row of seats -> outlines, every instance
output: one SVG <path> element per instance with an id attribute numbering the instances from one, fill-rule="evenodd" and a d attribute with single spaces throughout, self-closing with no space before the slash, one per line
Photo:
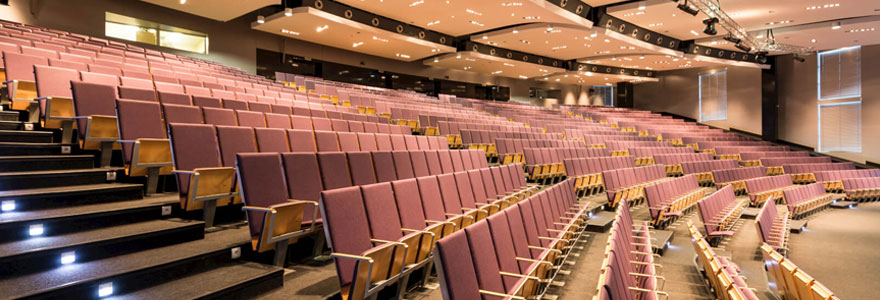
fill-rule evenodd
<path id="1" fill-rule="evenodd" d="M 661 164 L 666 166 L 666 171 L 668 176 L 681 176 L 685 174 L 682 168 L 682 163 L 686 162 L 707 161 L 715 159 L 710 153 L 678 153 L 676 154 L 663 154 L 653 155 L 653 162 L 657 164 Z M 691 148 L 684 148 L 687 149 Z"/>
<path id="2" fill-rule="evenodd" d="M 736 141 L 703 141 L 697 142 L 698 150 L 702 152 L 710 152 L 717 155 L 732 154 L 738 154 L 745 151 L 741 150 L 752 150 L 745 147 L 772 147 L 769 142 L 763 141 L 745 140 L 747 141 L 738 140 Z M 738 148 L 737 151 L 727 151 L 735 149 L 729 149 L 729 147 L 734 147 Z M 760 151 L 775 151 L 773 150 L 757 150 Z"/>
<path id="3" fill-rule="evenodd" d="M 762 242 L 768 244 L 778 251 L 788 253 L 790 226 L 790 211 L 786 209 L 784 210 L 779 210 L 774 202 L 768 201 L 764 203 L 757 216 L 755 225 L 757 232 L 760 237 Z"/>
<path id="4" fill-rule="evenodd" d="M 783 165 L 783 172 L 792 176 L 792 180 L 797 184 L 803 184 L 816 182 L 815 172 L 822 171 L 845 170 L 855 170 L 855 164 L 848 162 L 842 163 L 825 163 L 803 164 L 799 164 Z"/>
<path id="5" fill-rule="evenodd" d="M 635 164 L 632 158 L 628 156 L 616 156 L 618 157 L 607 156 L 603 157 L 571 158 L 563 160 L 566 172 L 566 176 L 576 179 L 575 184 L 575 191 L 580 196 L 587 196 L 599 193 L 604 190 L 604 185 L 602 171 L 626 168 L 634 168 Z"/>
<path id="6" fill-rule="evenodd" d="M 846 170 L 824 171 L 816 171 L 814 174 L 816 181 L 823 184 L 827 191 L 832 192 L 842 192 L 844 189 L 842 182 L 843 179 L 874 177 L 880 177 L 880 169 L 862 169 L 858 170 Z"/>
<path id="7" fill-rule="evenodd" d="M 712 176 L 715 182 L 716 188 L 720 189 L 725 186 L 729 185 L 733 186 L 735 193 L 739 195 L 746 193 L 746 189 L 745 180 L 766 176 L 766 168 L 758 166 L 754 167 L 734 168 L 730 169 L 716 170 L 712 172 Z"/>
<path id="8" fill-rule="evenodd" d="M 759 299 L 753 290 L 747 286 L 742 270 L 728 258 L 716 254 L 709 244 L 703 237 L 695 226 L 689 220 L 687 224 L 695 252 L 700 263 L 699 265 L 702 270 L 702 274 L 709 282 L 710 286 L 714 292 L 717 299 L 728 300 L 755 300 Z"/>
<path id="9" fill-rule="evenodd" d="M 668 298 L 668 294 L 662 291 L 666 279 L 659 275 L 660 266 L 655 264 L 649 225 L 647 221 L 636 221 L 632 217 L 626 200 L 620 202 L 607 242 L 601 267 L 595 300 L 644 299 L 656 299 L 661 296 Z"/>
<path id="10" fill-rule="evenodd" d="M 568 176 L 564 162 L 567 159 L 586 157 L 602 156 L 609 153 L 603 149 L 571 148 L 554 148 L 524 148 L 523 150 L 526 166 L 526 172 L 529 179 L 535 181 L 553 181 Z"/>
<path id="11" fill-rule="evenodd" d="M 762 205 L 765 201 L 778 202 L 784 199 L 783 192 L 793 186 L 793 183 L 790 176 L 784 175 L 774 176 L 760 177 L 747 180 L 744 181 L 750 200 L 750 206 L 756 207 Z"/>
<path id="12" fill-rule="evenodd" d="M 630 154 L 628 149 L 632 148 L 653 147 L 672 147 L 671 144 L 664 142 L 653 140 L 655 141 L 627 141 L 615 140 L 606 140 L 605 142 L 606 148 L 611 150 L 613 156 L 626 156 Z"/>
<path id="13" fill-rule="evenodd" d="M 706 195 L 706 189 L 700 187 L 694 175 L 688 175 L 672 179 L 656 183 L 645 187 L 645 194 L 648 207 L 652 220 L 652 225 L 656 228 L 663 228 L 691 209 L 696 203 Z"/>
<path id="14" fill-rule="evenodd" d="M 623 142 L 626 141 L 649 142 L 646 144 L 618 144 L 616 150 L 622 152 L 629 147 L 646 146 L 665 146 L 650 142 L 656 142 L 656 138 L 644 136 L 638 136 L 634 134 L 622 135 L 607 134 L 603 133 L 603 134 L 584 135 L 577 138 L 583 138 L 587 147 L 596 148 L 604 148 L 613 149 L 609 144 L 612 141 L 619 141 Z"/>
<path id="15" fill-rule="evenodd" d="M 802 269 L 798 268 L 792 261 L 786 258 L 776 250 L 773 246 L 766 244 L 762 244 L 761 249 L 763 260 L 767 274 L 768 280 L 776 289 L 773 293 L 778 298 L 798 300 L 840 300 L 829 289 L 813 278 Z"/>
<path id="16" fill-rule="evenodd" d="M 713 175 L 713 171 L 739 168 L 739 164 L 737 160 L 728 159 L 726 160 L 717 160 L 697 161 L 681 162 L 683 174 L 695 174 L 700 185 L 709 186 L 718 182 Z"/>
<path id="17" fill-rule="evenodd" d="M 681 147 L 634 147 L 628 149 L 628 153 L 632 156 L 636 158 L 636 165 L 641 166 L 653 164 L 655 163 L 654 157 L 658 155 L 681 154 L 693 154 L 693 150 L 689 148 Z"/>
<path id="18" fill-rule="evenodd" d="M 859 201 L 876 201 L 880 195 L 880 177 L 868 177 L 866 178 L 849 178 L 842 181 L 844 191 L 848 200 Z"/>
<path id="19" fill-rule="evenodd" d="M 784 191 L 784 198 L 791 218 L 795 219 L 799 219 L 819 211 L 820 210 L 828 207 L 832 203 L 833 199 L 831 194 L 826 194 L 824 187 L 817 182 L 812 184 L 804 185 L 789 189 Z"/>
<path id="20" fill-rule="evenodd" d="M 811 157 L 766 157 L 760 159 L 762 166 L 768 167 L 768 176 L 772 176 L 784 174 L 783 165 L 804 164 L 812 164 L 831 163 L 831 158 L 826 156 L 818 157 Z"/>
<path id="21" fill-rule="evenodd" d="M 749 203 L 745 200 L 738 200 L 734 192 L 734 188 L 729 185 L 716 191 L 698 202 L 698 205 L 702 222 L 709 238 L 718 238 L 727 236 L 731 236 L 735 233 L 730 230 L 739 219 L 744 209 Z"/>
<path id="22" fill-rule="evenodd" d="M 724 159 L 740 159 L 739 154 L 745 152 L 785 152 L 790 150 L 788 146 L 770 146 L 768 145 L 756 146 L 716 146 L 712 149 L 707 150 L 705 151 L 701 150 L 701 152 L 709 152 L 714 154 L 720 158 L 723 156 L 728 156 Z"/>
<path id="23" fill-rule="evenodd" d="M 609 207 L 615 208 L 623 201 L 634 203 L 644 200 L 644 187 L 666 179 L 665 166 L 661 165 L 616 169 L 602 172 L 602 181 L 604 185 L 609 203 Z"/>
<path id="24" fill-rule="evenodd" d="M 764 158 L 775 157 L 805 157 L 809 156 L 809 152 L 805 151 L 781 151 L 769 152 L 765 151 L 763 152 L 744 152 L 740 153 L 740 158 L 741 164 L 745 167 L 760 166 L 762 164 L 760 159 Z"/>

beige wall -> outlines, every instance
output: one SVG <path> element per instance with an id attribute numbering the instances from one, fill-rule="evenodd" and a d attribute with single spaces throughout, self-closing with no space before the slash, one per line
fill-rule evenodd
<path id="1" fill-rule="evenodd" d="M 699 74 L 703 74 L 727 69 L 727 120 L 711 121 L 705 124 L 727 129 L 733 128 L 761 135 L 761 70 L 756 68 L 715 66 L 710 67 L 659 72 L 659 82 L 643 83 L 634 86 L 634 107 L 659 112 L 667 112 L 699 120 Z"/>
<path id="2" fill-rule="evenodd" d="M 529 87 L 561 89 L 567 103 L 578 102 L 577 86 L 525 80 L 426 66 L 420 61 L 407 63 L 348 51 L 283 37 L 250 29 L 250 22 L 256 19 L 255 13 L 226 22 L 222 22 L 196 16 L 135 0 L 10 0 L 10 6 L 0 6 L 0 19 L 4 19 L 101 37 L 104 36 L 104 12 L 111 12 L 206 33 L 210 41 L 210 55 L 205 55 L 162 49 L 180 54 L 199 57 L 238 67 L 250 73 L 255 73 L 257 48 L 350 65 L 433 78 L 446 78 L 457 81 L 511 87 L 511 100 L 522 101 L 536 100 L 528 98 Z"/>
<path id="3" fill-rule="evenodd" d="M 817 55 L 805 56 L 806 61 L 802 63 L 792 60 L 790 56 L 783 56 L 778 58 L 777 63 L 778 84 L 780 101 L 779 118 L 779 139 L 815 148 L 818 144 L 817 129 L 818 125 L 817 116 L 818 103 L 817 88 Z M 862 153 L 832 152 L 827 154 L 859 162 L 871 161 L 880 163 L 880 118 L 876 118 L 880 110 L 880 69 L 876 66 L 880 65 L 880 45 L 862 46 L 861 58 L 862 66 L 861 70 L 862 74 L 862 149 Z"/>

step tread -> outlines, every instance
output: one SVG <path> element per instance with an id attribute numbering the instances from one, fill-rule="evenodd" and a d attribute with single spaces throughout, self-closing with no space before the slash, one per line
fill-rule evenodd
<path id="1" fill-rule="evenodd" d="M 4 156 L 0 156 L 0 163 L 9 161 L 28 160 L 36 160 L 59 159 L 94 159 L 94 155 L 87 155 L 82 155 L 20 155 Z"/>
<path id="2" fill-rule="evenodd" d="M 263 277 L 283 272 L 283 268 L 251 262 L 245 262 L 228 265 L 180 278 L 161 284 L 123 295 L 107 298 L 116 300 L 127 299 L 195 299 L 214 294 L 232 286 Z"/>
<path id="3" fill-rule="evenodd" d="M 203 222 L 180 222 L 164 220 L 154 220 L 102 228 L 56 236 L 36 237 L 21 241 L 13 241 L 4 243 L 0 243 L 0 260 L 15 256 L 59 249 L 100 242 L 141 235 L 150 233 L 159 232 L 198 225 Z"/>
<path id="4" fill-rule="evenodd" d="M 90 192 L 107 191 L 129 189 L 138 189 L 143 188 L 141 184 L 108 183 L 107 183 L 100 184 L 82 185 L 51 187 L 0 191 L 0 198 L 29 196 L 40 195 L 50 196 L 54 194 L 70 193 L 75 192 Z"/>
<path id="5" fill-rule="evenodd" d="M 0 214 L 0 225 L 41 220 L 47 222 L 59 219 L 96 214 L 100 214 L 117 211 L 136 209 L 154 206 L 169 205 L 179 203 L 179 197 L 176 192 L 146 197 L 142 199 L 91 204 L 73 206 L 31 211 L 7 212 Z"/>
<path id="6" fill-rule="evenodd" d="M 3 297 L 20 298 L 74 285 L 79 283 L 110 278 L 124 274 L 168 264 L 178 261 L 201 256 L 233 247 L 248 246 L 250 239 L 247 226 L 235 229 L 230 229 L 206 234 L 204 239 L 131 253 L 79 264 L 73 264 L 38 273 L 0 279 L 0 291 L 4 291 Z"/>
<path id="7" fill-rule="evenodd" d="M 41 148 L 58 147 L 65 146 L 69 146 L 74 144 L 52 143 L 47 143 L 25 142 L 0 142 L 0 147 L 20 147 Z"/>
<path id="8" fill-rule="evenodd" d="M 110 167 L 108 168 L 101 168 L 79 169 L 71 169 L 51 170 L 29 171 L 7 172 L 0 172 L 0 177 L 25 176 L 55 175 L 64 174 L 92 173 L 118 171 L 125 169 L 121 167 Z"/>

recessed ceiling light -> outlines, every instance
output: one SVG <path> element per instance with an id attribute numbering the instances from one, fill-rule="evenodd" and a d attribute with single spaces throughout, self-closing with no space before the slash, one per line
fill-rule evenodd
<path id="1" fill-rule="evenodd" d="M 293 9 L 291 8 L 285 8 L 284 15 L 288 17 L 292 16 L 293 14 Z"/>
<path id="2" fill-rule="evenodd" d="M 410 7 L 416 6 L 424 3 L 424 0 L 417 0 L 419 1 L 415 1 L 409 4 Z"/>
<path id="3" fill-rule="evenodd" d="M 427 26 L 432 26 L 437 24 L 440 23 L 440 20 L 437 20 L 427 23 Z"/>
<path id="4" fill-rule="evenodd" d="M 482 16 L 482 13 L 469 9 L 466 9 L 466 12 L 479 16 Z"/>
<path id="5" fill-rule="evenodd" d="M 324 26 L 317 27 L 316 29 L 317 33 L 318 31 L 319 33 L 324 31 L 330 27 L 327 25 L 322 25 Z"/>
<path id="6" fill-rule="evenodd" d="M 265 22 L 265 17 L 263 16 L 258 16 L 257 19 L 257 23 L 260 24 L 264 24 Z"/>
<path id="7" fill-rule="evenodd" d="M 396 56 L 399 57 L 407 59 L 411 57 L 410 56 L 405 54 L 397 53 L 396 52 Z"/>
<path id="8" fill-rule="evenodd" d="M 484 24 L 477 22 L 472 20 L 472 21 L 469 22 L 472 24 L 477 25 L 481 27 L 485 26 L 484 25 Z"/>
<path id="9" fill-rule="evenodd" d="M 816 39 L 812 39 L 811 41 L 812 43 L 816 43 Z"/>
<path id="10" fill-rule="evenodd" d="M 838 21 L 833 23 L 831 28 L 833 29 L 831 30 L 835 30 L 841 28 L 841 22 Z"/>
<path id="11" fill-rule="evenodd" d="M 699 36 L 699 33 L 693 30 L 690 30 L 690 34 L 691 33 L 696 36 Z"/>
<path id="12" fill-rule="evenodd" d="M 187 0 L 180 0 L 180 4 L 182 5 L 186 3 Z"/>
<path id="13" fill-rule="evenodd" d="M 364 44 L 363 42 L 357 42 L 353 44 L 352 47 L 356 47 L 355 48 Z"/>
<path id="14" fill-rule="evenodd" d="M 518 30 L 515 29 L 511 32 L 514 34 L 518 34 Z"/>

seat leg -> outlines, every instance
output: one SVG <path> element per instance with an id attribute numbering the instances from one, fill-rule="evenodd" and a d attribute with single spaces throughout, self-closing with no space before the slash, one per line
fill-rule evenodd
<path id="1" fill-rule="evenodd" d="M 147 169 L 147 176 L 146 189 L 145 194 L 149 195 L 156 194 L 158 185 L 160 174 L 159 176 L 160 168 L 158 167 L 151 167 Z"/>
<path id="2" fill-rule="evenodd" d="M 396 299 L 400 300 L 404 300 L 410 275 L 412 273 L 404 275 L 398 282 L 397 287 L 397 295 Z"/>
<path id="3" fill-rule="evenodd" d="M 39 122 L 40 112 L 40 107 L 39 102 L 35 101 L 34 101 L 27 107 L 27 111 L 28 115 L 27 122 L 34 123 L 35 123 Z"/>
<path id="4" fill-rule="evenodd" d="M 320 261 L 324 261 L 330 258 L 322 256 L 325 243 L 325 235 L 323 234 L 323 230 L 322 230 L 314 235 L 314 244 L 312 254 L 312 259 Z"/>
<path id="5" fill-rule="evenodd" d="M 62 138 L 61 143 L 66 145 L 67 144 L 72 144 L 73 142 L 73 124 L 74 124 L 72 120 L 65 120 L 63 121 L 62 122 Z"/>
<path id="6" fill-rule="evenodd" d="M 211 230 L 214 226 L 214 220 L 216 209 L 216 199 L 210 200 L 205 201 L 203 209 L 203 220 L 205 223 L 205 227 L 206 231 Z"/>
<path id="7" fill-rule="evenodd" d="M 100 166 L 103 167 L 110 167 L 113 149 L 113 142 L 101 142 L 101 149 Z"/>
<path id="8" fill-rule="evenodd" d="M 288 250 L 289 240 L 285 238 L 284 240 L 276 242 L 275 248 L 275 252 L 273 260 L 273 265 L 280 267 L 284 267 Z"/>

